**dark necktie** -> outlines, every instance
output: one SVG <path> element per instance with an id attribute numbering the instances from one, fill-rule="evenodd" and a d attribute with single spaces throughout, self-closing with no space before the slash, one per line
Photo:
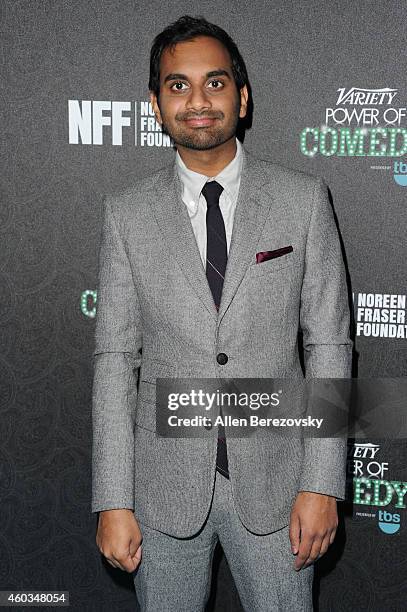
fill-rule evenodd
<path id="1" fill-rule="evenodd" d="M 219 198 L 224 188 L 214 180 L 206 183 L 202 191 L 207 203 L 206 223 L 207 229 L 206 275 L 213 297 L 216 309 L 219 310 L 224 279 L 227 261 L 227 246 L 225 228 L 223 219 L 219 204 Z M 226 438 L 223 425 L 219 425 L 218 430 L 217 455 L 216 464 L 217 470 L 229 479 Z M 222 417 L 222 412 L 220 409 L 220 414 Z"/>

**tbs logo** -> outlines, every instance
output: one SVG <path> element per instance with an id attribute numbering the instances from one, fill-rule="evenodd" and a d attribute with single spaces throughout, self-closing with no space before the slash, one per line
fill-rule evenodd
<path id="1" fill-rule="evenodd" d="M 407 185 L 407 162 L 396 161 L 398 162 L 394 162 L 394 179 L 397 184 L 401 186 L 406 187 Z"/>
<path id="2" fill-rule="evenodd" d="M 400 527 L 400 514 L 396 513 L 392 513 L 385 510 L 378 510 L 378 523 L 379 527 L 384 533 L 389 534 L 394 534 L 399 531 Z"/>

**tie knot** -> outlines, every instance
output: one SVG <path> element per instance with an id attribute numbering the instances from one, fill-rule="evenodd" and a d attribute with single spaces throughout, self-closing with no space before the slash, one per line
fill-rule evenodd
<path id="1" fill-rule="evenodd" d="M 207 202 L 208 207 L 215 206 L 219 204 L 219 198 L 223 190 L 223 188 L 218 182 L 214 181 L 206 182 L 202 190 L 202 194 L 203 194 Z"/>

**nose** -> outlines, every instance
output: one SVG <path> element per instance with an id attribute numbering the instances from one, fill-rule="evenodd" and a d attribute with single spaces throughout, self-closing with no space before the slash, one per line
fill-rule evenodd
<path id="1" fill-rule="evenodd" d="M 211 103 L 206 94 L 205 90 L 200 87 L 192 87 L 191 91 L 186 104 L 186 108 L 189 110 L 194 110 L 198 112 L 201 112 L 207 109 L 211 108 Z"/>

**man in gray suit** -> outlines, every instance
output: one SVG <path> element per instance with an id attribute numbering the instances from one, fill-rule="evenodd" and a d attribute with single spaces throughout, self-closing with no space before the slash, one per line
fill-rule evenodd
<path id="1" fill-rule="evenodd" d="M 213 549 L 220 540 L 244 608 L 251 611 L 312 610 L 313 562 L 324 554 L 334 539 L 337 526 L 337 500 L 345 497 L 345 439 L 225 438 L 222 431 L 201 439 L 164 438 L 156 436 L 156 378 L 303 378 L 298 345 L 298 331 L 303 335 L 305 378 L 350 377 L 352 347 L 345 275 L 338 234 L 323 180 L 255 157 L 235 138 L 238 124 L 248 111 L 248 79 L 244 62 L 234 42 L 222 29 L 202 19 L 183 17 L 156 37 L 151 52 L 149 89 L 156 118 L 178 147 L 174 164 L 141 179 L 123 192 L 106 198 L 101 246 L 94 359 L 93 416 L 93 481 L 92 512 L 100 512 L 96 544 L 112 566 L 134 573 L 135 589 L 143 611 L 201 611 L 208 597 Z"/>

